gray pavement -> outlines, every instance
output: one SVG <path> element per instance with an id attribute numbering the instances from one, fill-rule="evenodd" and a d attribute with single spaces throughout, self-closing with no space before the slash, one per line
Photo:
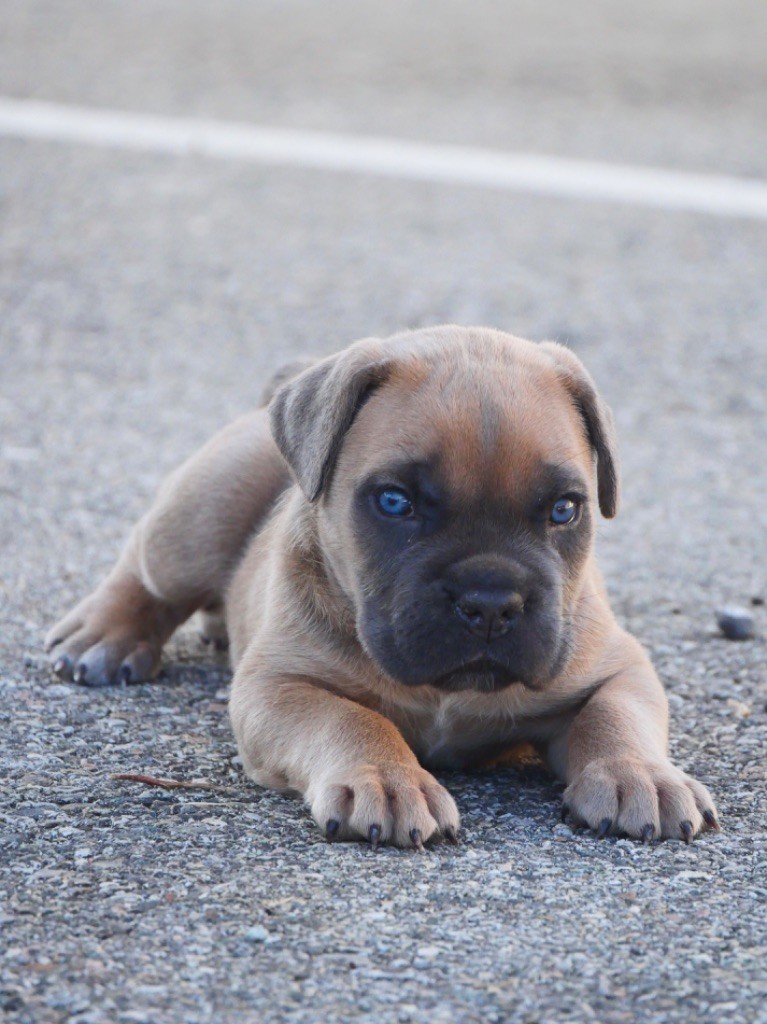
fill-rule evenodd
<path id="1" fill-rule="evenodd" d="M 741 1024 L 767 1021 L 767 683 L 767 608 L 754 604 L 759 637 L 739 644 L 717 637 L 714 608 L 766 598 L 767 226 L 739 221 L 337 175 L 4 140 L 0 142 L 0 758 L 0 1002 L 13 1024 L 211 1024 L 364 1020 L 390 1022 L 692 1021 L 704 1015 Z M 556 823 L 561 788 L 536 766 L 445 777 L 464 815 L 464 843 L 418 855 L 325 844 L 300 805 L 244 783 L 225 713 L 227 667 L 184 630 L 167 652 L 166 677 L 152 685 L 96 693 L 52 680 L 40 649 L 46 625 L 97 581 L 166 471 L 258 396 L 266 372 L 297 352 L 327 352 L 358 336 L 442 321 L 492 324 L 530 337 L 566 340 L 585 360 L 617 414 L 626 482 L 623 513 L 599 534 L 602 559 L 619 618 L 649 646 L 670 693 L 674 758 L 713 789 L 725 829 L 687 846 L 592 839 Z M 385 5 L 364 24 L 352 4 L 44 3 L 5 4 L 0 93 L 93 105 L 360 131 L 766 176 L 764 5 L 741 3 Z M 109 778 L 124 770 L 210 781 L 216 789 L 165 792 Z"/>
<path id="2" fill-rule="evenodd" d="M 81 0 L 34 0 L 3 4 L 0 93 L 143 111 L 202 115 L 308 128 L 336 129 L 617 160 L 757 175 L 767 174 L 767 63 L 764 59 L 767 13 L 758 0 L 645 0 L 640 5 L 617 0 L 585 0 L 581 3 L 484 0 L 391 0 L 384 4 L 361 4 L 348 0 L 261 0 L 132 0 L 128 3 Z"/>

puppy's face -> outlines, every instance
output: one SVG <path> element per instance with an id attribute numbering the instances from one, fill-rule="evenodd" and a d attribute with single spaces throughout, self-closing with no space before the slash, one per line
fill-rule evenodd
<path id="1" fill-rule="evenodd" d="M 453 331 L 425 335 L 430 340 L 392 346 L 383 380 L 359 396 L 362 402 L 345 434 L 318 505 L 318 527 L 327 568 L 354 605 L 358 637 L 371 658 L 389 676 L 406 685 L 430 684 L 447 690 L 498 690 L 515 682 L 541 689 L 567 662 L 570 615 L 592 546 L 594 526 L 593 452 L 584 418 L 553 359 L 536 346 L 492 332 Z"/>

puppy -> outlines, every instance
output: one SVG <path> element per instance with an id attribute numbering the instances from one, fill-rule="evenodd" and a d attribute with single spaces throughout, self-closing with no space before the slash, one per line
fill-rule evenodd
<path id="1" fill-rule="evenodd" d="M 718 828 L 713 801 L 706 789 L 667 760 L 667 703 L 645 651 L 613 619 L 593 553 L 596 517 L 616 514 L 619 475 L 611 417 L 581 363 L 568 349 L 553 343 L 534 344 L 497 331 L 448 326 L 358 342 L 325 360 L 286 371 L 269 405 L 224 429 L 166 481 L 105 582 L 48 634 L 56 674 L 91 686 L 153 678 L 163 646 L 177 627 L 198 609 L 204 612 L 203 632 L 220 642 L 228 632 L 233 668 L 231 719 L 246 774 L 259 785 L 301 793 L 327 837 L 418 847 L 434 835 L 454 841 L 460 824 L 456 804 L 428 769 L 469 767 L 528 740 L 566 784 L 563 812 L 599 834 L 690 839 L 703 827 Z"/>

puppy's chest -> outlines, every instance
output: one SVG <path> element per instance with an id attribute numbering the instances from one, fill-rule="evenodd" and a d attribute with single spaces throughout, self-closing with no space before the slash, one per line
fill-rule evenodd
<path id="1" fill-rule="evenodd" d="M 468 713 L 465 699 L 458 695 L 448 695 L 429 706 L 391 716 L 405 736 L 409 744 L 424 765 L 439 768 L 460 768 L 479 762 L 515 740 L 518 731 L 509 717 L 484 716 Z"/>
<path id="2" fill-rule="evenodd" d="M 457 769 L 480 765 L 499 757 L 521 742 L 545 741 L 557 734 L 566 718 L 563 712 L 544 698 L 533 699 L 508 694 L 504 697 L 458 694 L 436 695 L 432 700 L 381 710 L 394 721 L 423 765 L 428 768 Z"/>

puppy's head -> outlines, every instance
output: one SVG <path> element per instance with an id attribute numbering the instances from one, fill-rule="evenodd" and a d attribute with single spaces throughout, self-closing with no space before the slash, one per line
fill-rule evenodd
<path id="1" fill-rule="evenodd" d="M 445 327 L 396 336 L 386 341 L 367 339 L 307 370 L 279 390 L 270 406 L 274 436 L 308 501 L 316 503 L 318 531 L 327 568 L 353 605 L 359 639 L 371 658 L 389 676 L 406 685 L 429 684 L 446 689 L 498 690 L 515 682 L 540 689 L 562 669 L 568 654 L 569 621 L 592 549 L 596 511 L 610 517 L 616 513 L 618 482 L 611 418 L 581 363 L 567 348 L 551 343 L 536 345 L 496 331 Z"/>

